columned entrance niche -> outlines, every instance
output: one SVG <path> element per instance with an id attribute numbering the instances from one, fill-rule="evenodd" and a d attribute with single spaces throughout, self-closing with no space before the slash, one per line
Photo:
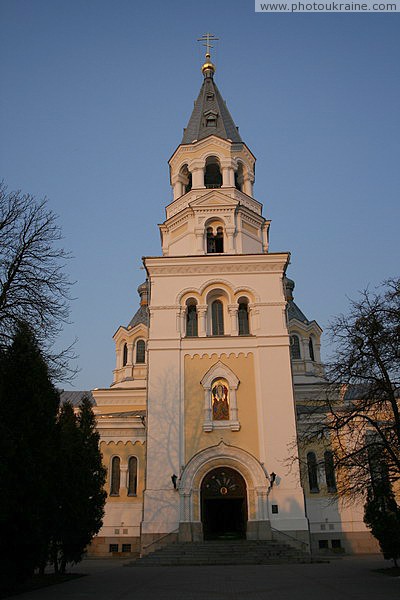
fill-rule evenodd
<path id="1" fill-rule="evenodd" d="M 204 478 L 201 485 L 201 515 L 204 539 L 208 540 L 217 539 L 242 539 L 246 537 L 247 515 L 247 493 L 246 484 L 242 476 L 235 470 L 229 467 L 219 467 L 209 472 Z"/>
<path id="2" fill-rule="evenodd" d="M 221 442 L 217 445 L 209 447 L 194 455 L 182 471 L 179 484 L 180 508 L 179 541 L 200 541 L 204 539 L 225 539 L 242 537 L 248 539 L 272 539 L 270 522 L 268 516 L 268 493 L 270 486 L 270 479 L 268 474 L 256 458 L 244 450 Z"/>

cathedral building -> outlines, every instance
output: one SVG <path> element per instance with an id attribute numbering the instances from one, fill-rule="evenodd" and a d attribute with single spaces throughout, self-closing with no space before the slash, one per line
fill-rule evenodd
<path id="1" fill-rule="evenodd" d="M 165 207 L 165 221 L 160 225 L 161 255 L 143 258 L 147 279 L 138 289 L 141 305 L 128 325 L 119 327 L 115 334 L 116 364 L 112 386 L 92 391 L 104 462 L 107 469 L 107 500 L 103 527 L 89 549 L 94 554 L 149 552 L 161 545 L 177 541 L 241 538 L 255 540 L 282 539 L 316 549 L 364 551 L 371 547 L 371 537 L 362 523 L 362 508 L 340 508 L 336 496 L 335 475 L 329 448 L 322 445 L 297 458 L 297 430 L 307 418 L 307 403 L 316 395 L 325 375 L 320 356 L 320 326 L 306 317 L 293 300 L 294 282 L 285 276 L 290 256 L 288 252 L 270 252 L 268 236 L 270 221 L 263 214 L 263 206 L 253 195 L 256 158 L 243 140 L 214 80 L 215 68 L 208 52 L 202 68 L 203 82 L 182 140 L 169 161 L 173 201 Z M 288 456 L 295 459 L 288 469 Z"/>

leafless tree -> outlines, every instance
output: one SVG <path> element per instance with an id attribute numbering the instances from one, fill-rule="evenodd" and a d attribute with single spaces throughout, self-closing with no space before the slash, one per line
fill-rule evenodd
<path id="1" fill-rule="evenodd" d="M 299 430 L 300 444 L 306 447 L 312 443 L 319 442 L 329 446 L 333 453 L 337 477 L 338 491 L 351 499 L 356 496 L 364 496 L 367 489 L 383 477 L 396 487 L 400 479 L 400 279 L 391 279 L 380 286 L 377 291 L 364 290 L 359 299 L 351 302 L 349 314 L 337 316 L 330 327 L 331 339 L 334 345 L 332 360 L 326 366 L 327 381 L 318 400 L 314 400 L 301 416 Z"/>
<path id="2" fill-rule="evenodd" d="M 52 352 L 54 341 L 68 320 L 71 282 L 65 272 L 65 264 L 71 255 L 61 247 L 62 233 L 55 214 L 48 208 L 46 199 L 36 200 L 34 196 L 17 191 L 9 192 L 5 184 L 1 182 L 0 187 L 0 347 L 5 347 L 10 343 L 17 323 L 24 321 L 30 325 L 46 353 L 52 375 L 56 378 L 64 377 L 67 373 L 71 374 L 70 361 L 73 356 L 72 347 L 57 353 Z"/>

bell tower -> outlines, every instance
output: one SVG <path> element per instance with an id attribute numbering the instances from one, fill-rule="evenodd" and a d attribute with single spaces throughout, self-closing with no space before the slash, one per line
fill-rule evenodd
<path id="1" fill-rule="evenodd" d="M 203 82 L 181 142 L 169 161 L 171 185 L 173 189 L 173 202 L 166 207 L 166 219 L 160 227 L 163 256 L 215 254 L 263 253 L 268 251 L 268 236 L 269 222 L 262 215 L 262 205 L 252 197 L 256 159 L 243 141 L 214 80 L 215 67 L 208 52 L 202 68 Z"/>
<path id="2" fill-rule="evenodd" d="M 250 539 L 270 539 L 275 529 L 308 542 L 308 528 L 297 462 L 288 474 L 284 465 L 296 438 L 296 429 L 284 279 L 290 256 L 288 252 L 270 253 L 268 243 L 269 221 L 262 215 L 262 205 L 253 196 L 255 157 L 243 141 L 214 80 L 215 69 L 210 52 L 211 35 L 207 33 L 207 51 L 202 70 L 202 85 L 181 142 L 169 161 L 173 200 L 166 208 L 166 220 L 160 225 L 162 256 L 142 259 L 148 276 L 149 296 L 146 481 L 141 529 L 142 551 L 159 539 L 202 540 L 205 536 L 236 535 Z"/>

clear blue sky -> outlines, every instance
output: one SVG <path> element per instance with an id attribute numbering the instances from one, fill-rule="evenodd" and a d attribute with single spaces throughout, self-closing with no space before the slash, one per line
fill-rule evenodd
<path id="1" fill-rule="evenodd" d="M 157 224 L 164 220 L 164 207 L 171 199 L 167 160 L 177 147 L 202 81 L 200 69 L 203 50 L 195 40 L 207 30 L 221 38 L 215 53 L 217 68 L 216 80 L 245 142 L 257 157 L 255 197 L 264 204 L 264 216 L 272 219 L 271 251 L 292 251 L 292 263 L 288 273 L 296 282 L 295 299 L 306 315 L 325 328 L 332 316 L 346 309 L 350 297 L 369 284 L 373 287 L 389 276 L 398 275 L 400 94 L 400 14 L 254 14 L 254 0 L 153 1 L 111 0 L 0 0 L 1 107 L 0 128 L 0 172 L 11 189 L 19 188 L 40 197 L 47 195 L 50 206 L 59 216 L 67 247 L 76 257 L 67 267 L 75 280 L 72 325 L 66 327 L 60 342 L 65 345 L 77 335 L 80 373 L 74 384 L 77 390 L 110 385 L 115 358 L 112 335 L 120 324 L 127 324 L 138 307 L 137 285 L 145 279 L 140 256 L 161 254 Z"/>

